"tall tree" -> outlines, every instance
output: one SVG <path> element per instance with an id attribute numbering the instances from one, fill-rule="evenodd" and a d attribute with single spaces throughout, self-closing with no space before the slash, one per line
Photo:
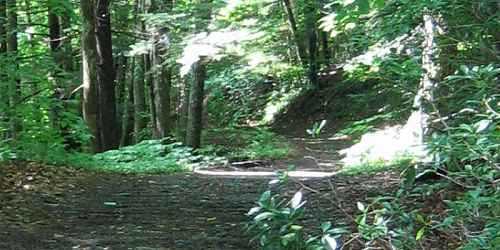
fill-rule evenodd
<path id="1" fill-rule="evenodd" d="M 8 27 L 7 30 L 7 39 L 6 48 L 9 56 L 12 58 L 16 68 L 19 68 L 18 55 L 18 8 L 16 0 L 7 0 L 6 4 L 7 10 Z M 21 130 L 21 119 L 18 112 L 15 111 L 16 106 L 20 104 L 21 92 L 21 81 L 18 76 L 16 71 L 10 79 L 10 88 L 9 92 L 10 98 L 11 112 L 14 111 L 11 122 L 13 138 L 17 138 Z"/>
<path id="2" fill-rule="evenodd" d="M 303 42 L 301 38 L 298 30 L 297 23 L 293 10 L 292 5 L 290 0 L 283 0 L 283 4 L 284 8 L 287 18 L 290 31 L 294 39 L 296 45 L 297 57 L 300 62 L 304 63 L 306 60 L 306 50 Z"/>
<path id="3" fill-rule="evenodd" d="M 152 43 L 153 44 L 151 53 L 151 57 L 153 77 L 153 90 L 152 88 L 153 97 L 151 101 L 154 103 L 153 116 L 153 137 L 158 139 L 163 138 L 168 136 L 171 128 L 170 119 L 170 100 L 171 78 L 171 70 L 165 64 L 164 56 L 165 56 L 168 44 L 165 43 L 168 39 L 166 29 L 157 27 L 153 27 L 149 30 L 153 30 Z M 151 11 L 157 10 L 164 11 L 166 10 L 160 6 L 151 5 Z"/>
<path id="4" fill-rule="evenodd" d="M 145 79 L 147 71 L 146 64 L 146 59 L 149 55 L 140 54 L 135 57 L 134 80 L 133 90 L 134 98 L 134 112 L 135 116 L 134 123 L 134 134 L 136 143 L 142 141 L 142 133 L 147 126 L 147 122 L 148 120 L 146 115 L 147 109 L 146 98 Z M 137 0 L 135 7 L 135 13 L 144 13 L 149 6 L 146 0 Z M 136 32 L 144 34 L 145 33 L 145 29 L 143 21 L 136 17 L 135 20 Z"/>
<path id="5" fill-rule="evenodd" d="M 116 149 L 119 145 L 119 136 L 117 126 L 115 86 L 115 73 L 113 59 L 113 55 L 112 36 L 110 10 L 109 11 L 110 1 L 108 0 L 98 0 L 96 3 L 96 44 L 98 60 L 97 77 L 98 82 L 99 116 L 102 150 L 104 151 L 112 149 Z"/>
<path id="6" fill-rule="evenodd" d="M 430 127 L 430 120 L 431 114 L 436 106 L 434 95 L 438 85 L 440 73 L 439 56 L 439 48 L 437 42 L 437 36 L 438 24 L 432 13 L 426 9 L 423 14 L 423 38 L 422 49 L 423 47 L 422 56 L 422 77 L 420 83 L 419 90 L 414 101 L 414 108 L 418 110 L 418 116 L 420 119 L 419 129 L 418 133 L 421 145 L 424 145 L 425 141 L 431 133 Z"/>
<path id="7" fill-rule="evenodd" d="M 8 77 L 0 68 L 0 112 L 2 112 L 2 115 L 0 115 L 0 123 L 8 124 L 8 116 L 6 115 L 9 105 L 10 105 L 8 93 L 8 87 L 7 83 L 8 81 Z M 0 0 L 0 58 L 6 55 L 7 49 L 7 30 L 6 32 L 7 24 L 6 0 Z M 6 136 L 6 134 L 0 134 L 0 139 L 4 139 L 2 138 Z"/>
<path id="8" fill-rule="evenodd" d="M 203 103 L 205 70 L 205 57 L 201 57 L 192 66 L 191 71 L 192 79 L 191 83 L 186 79 L 183 81 L 184 85 L 182 88 L 183 96 L 181 111 L 180 125 L 186 125 L 180 129 L 186 132 L 182 136 L 182 140 L 185 144 L 195 148 L 199 147 L 202 127 Z M 195 16 L 196 20 L 194 28 L 194 32 L 197 33 L 207 29 L 211 18 L 211 0 L 197 0 L 195 3 Z"/>
<path id="9" fill-rule="evenodd" d="M 171 71 L 163 65 L 163 60 L 161 54 L 164 50 L 162 44 L 156 43 L 154 47 L 153 56 L 152 56 L 154 68 L 154 83 L 153 87 L 154 93 L 154 100 L 156 115 L 153 137 L 157 138 L 162 138 L 167 137 L 170 131 L 170 99 L 171 77 Z"/>
<path id="10" fill-rule="evenodd" d="M 96 40 L 96 31 L 95 6 L 93 1 L 80 1 L 82 29 L 81 39 L 82 53 L 83 86 L 83 103 L 82 107 L 83 111 L 83 116 L 91 132 L 92 136 L 91 147 L 94 152 L 98 152 L 102 151 L 101 142 L 101 135 L 99 125 L 98 86 L 98 80 L 97 76 L 98 72 L 97 66 L 98 58 Z"/>
<path id="11" fill-rule="evenodd" d="M 203 107 L 204 85 L 206 74 L 205 58 L 201 57 L 192 67 L 193 79 L 191 83 L 190 94 L 190 98 L 187 127 L 186 136 L 186 145 L 195 149 L 200 147 L 201 143 L 202 124 L 203 114 Z"/>
<path id="12" fill-rule="evenodd" d="M 61 55 L 60 51 L 61 37 L 61 29 L 60 20 L 58 15 L 54 9 L 54 7 L 50 1 L 49 0 L 48 11 L 48 15 L 49 37 L 49 44 L 52 52 L 55 59 L 56 63 L 60 63 L 61 61 L 60 57 Z"/>
<path id="13" fill-rule="evenodd" d="M 73 51 L 71 34 L 71 21 L 72 21 L 71 17 L 74 10 L 70 8 L 65 9 L 60 18 L 61 36 L 61 42 L 62 52 L 63 68 L 66 72 L 70 72 L 74 71 L 74 64 Z M 69 2 L 70 6 L 72 5 L 72 2 Z"/>
<path id="14" fill-rule="evenodd" d="M 315 1 L 306 2 L 305 13 L 305 21 L 306 33 L 308 41 L 308 66 L 309 70 L 308 74 L 309 80 L 313 87 L 319 88 L 317 72 L 318 72 L 318 64 L 317 57 L 318 51 L 317 40 L 318 42 L 317 35 L 317 7 Z"/>
<path id="15" fill-rule="evenodd" d="M 145 70 L 144 65 L 145 65 L 143 56 L 139 56 L 135 58 L 136 63 L 135 67 L 133 91 L 134 99 L 134 111 L 135 115 L 134 124 L 134 128 L 135 142 L 141 142 L 141 134 L 147 125 L 146 109 L 145 90 L 145 81 L 144 83 Z"/>
<path id="16" fill-rule="evenodd" d="M 115 70 L 116 74 L 116 109 L 117 115 L 116 113 L 117 125 L 117 134 L 119 135 L 120 143 L 121 145 L 121 140 L 123 133 L 122 128 L 123 130 L 123 123 L 124 113 L 126 109 L 127 103 L 126 96 L 127 80 L 128 58 L 123 55 L 119 55 L 116 60 Z"/>
<path id="17" fill-rule="evenodd" d="M 134 141 L 134 127 L 136 118 L 134 112 L 135 112 L 134 103 L 134 97 L 135 99 L 134 90 L 134 84 L 135 84 L 134 80 L 135 58 L 132 58 L 132 62 L 130 64 L 129 79 L 130 80 L 126 81 L 127 85 L 127 99 L 125 107 L 126 111 L 124 115 L 123 126 L 123 131 L 121 141 L 121 145 L 126 146 L 131 145 Z"/>
<path id="18" fill-rule="evenodd" d="M 7 24 L 6 0 L 0 0 L 0 54 L 4 55 L 7 51 L 7 47 L 6 49 L 7 43 L 6 45 L 7 37 L 6 39 L 7 30 L 6 32 Z"/>
<path id="19" fill-rule="evenodd" d="M 179 107 L 178 112 L 179 114 L 177 120 L 177 131 L 178 135 L 183 143 L 186 144 L 186 131 L 187 126 L 189 109 L 189 105 L 190 87 L 188 77 L 184 77 L 180 80 L 181 82 L 179 88 Z"/>

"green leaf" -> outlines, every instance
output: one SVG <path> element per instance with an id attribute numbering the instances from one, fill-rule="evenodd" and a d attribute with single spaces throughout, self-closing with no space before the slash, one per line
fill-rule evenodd
<path id="1" fill-rule="evenodd" d="M 330 222 L 323 222 L 320 227 L 321 227 L 323 233 L 324 232 L 325 232 L 331 229 L 332 225 L 332 223 Z"/>
<path id="2" fill-rule="evenodd" d="M 282 239 L 281 241 L 284 246 L 287 246 L 289 242 L 293 241 L 296 237 L 296 233 L 295 232 L 293 233 L 289 233 L 281 237 Z"/>
<path id="3" fill-rule="evenodd" d="M 255 214 L 261 210 L 261 207 L 254 207 L 246 214 L 249 216 L 251 216 Z"/>
<path id="4" fill-rule="evenodd" d="M 370 2 L 367 0 L 359 0 L 357 4 L 360 12 L 363 14 L 365 14 L 369 12 L 370 10 Z"/>
<path id="5" fill-rule="evenodd" d="M 117 203 L 115 202 L 104 202 L 104 205 L 107 206 L 114 206 L 112 207 L 117 206 Z"/>
<path id="6" fill-rule="evenodd" d="M 329 235 L 325 235 L 322 240 L 323 243 L 327 250 L 336 250 L 338 248 L 338 244 L 336 238 L 334 238 Z"/>
<path id="7" fill-rule="evenodd" d="M 476 133 L 481 133 L 487 130 L 491 124 L 493 122 L 490 120 L 481 120 L 474 125 L 476 129 Z"/>
<path id="8" fill-rule="evenodd" d="M 405 187 L 409 187 L 413 185 L 416 179 L 417 172 L 416 174 L 416 169 L 414 166 L 410 166 L 403 172 L 404 178 L 404 183 L 403 183 Z"/>
<path id="9" fill-rule="evenodd" d="M 365 207 L 363 203 L 359 202 L 357 202 L 357 206 L 358 210 L 361 210 L 359 211 L 364 212 L 365 211 Z"/>
<path id="10" fill-rule="evenodd" d="M 258 215 L 253 219 L 257 222 L 258 222 L 269 219 L 270 218 L 274 216 L 274 213 L 270 212 L 264 212 Z"/>
<path id="11" fill-rule="evenodd" d="M 422 227 L 417 233 L 415 239 L 418 241 L 423 237 L 426 229 L 426 227 Z"/>
<path id="12" fill-rule="evenodd" d="M 296 209 L 300 207 L 301 206 L 302 196 L 302 191 L 301 193 L 300 191 L 296 193 L 293 197 L 291 201 L 291 207 L 294 209 Z"/>

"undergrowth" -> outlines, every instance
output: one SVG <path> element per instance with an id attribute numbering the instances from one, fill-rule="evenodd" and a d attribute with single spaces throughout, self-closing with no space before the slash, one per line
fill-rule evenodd
<path id="1" fill-rule="evenodd" d="M 410 165 L 415 161 L 414 157 L 402 155 L 388 162 L 384 160 L 370 161 L 357 165 L 349 166 L 345 167 L 341 170 L 341 174 L 350 175 L 371 174 L 384 171 L 395 170 L 402 170 Z"/>
<path id="2" fill-rule="evenodd" d="M 227 127 L 208 130 L 205 135 L 205 141 L 213 151 L 217 152 L 218 155 L 222 155 L 226 157 L 231 161 L 244 160 L 253 160 L 258 159 L 267 160 L 280 159 L 288 156 L 293 153 L 291 147 L 283 137 L 263 128 L 245 128 Z"/>

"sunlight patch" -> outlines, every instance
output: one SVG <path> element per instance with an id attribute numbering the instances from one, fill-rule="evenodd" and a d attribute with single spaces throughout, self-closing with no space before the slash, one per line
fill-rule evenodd
<path id="1" fill-rule="evenodd" d="M 353 58 L 345 63 L 343 66 L 344 70 L 348 71 L 352 71 L 361 65 L 365 65 L 372 66 L 377 59 L 384 59 L 392 53 L 400 54 L 404 53 L 410 55 L 414 53 L 410 50 L 412 49 L 407 46 L 416 41 L 416 35 L 421 27 L 418 27 L 408 34 L 413 34 L 411 35 L 405 34 L 400 36 L 389 42 L 380 42 L 376 44 L 363 54 Z"/>
<path id="2" fill-rule="evenodd" d="M 206 58 L 217 60 L 223 57 L 223 52 L 224 52 L 233 45 L 241 42 L 258 39 L 264 34 L 261 32 L 254 32 L 247 29 L 232 30 L 230 29 L 224 29 L 212 32 L 204 32 L 196 34 L 189 38 L 185 47 L 181 58 L 176 62 L 182 64 L 180 72 L 181 76 L 185 76 L 190 70 L 191 66 L 203 57 L 208 57 Z"/>
<path id="3" fill-rule="evenodd" d="M 404 126 L 399 125 L 387 127 L 383 129 L 363 135 L 360 142 L 346 149 L 340 151 L 339 153 L 345 156 L 342 161 L 345 165 L 350 166 L 358 165 L 371 162 L 382 161 L 387 163 L 405 155 L 409 155 L 417 158 L 422 161 L 427 161 L 428 152 L 421 143 L 422 134 L 420 131 L 420 124 L 421 118 L 418 112 L 414 112 L 410 117 Z"/>

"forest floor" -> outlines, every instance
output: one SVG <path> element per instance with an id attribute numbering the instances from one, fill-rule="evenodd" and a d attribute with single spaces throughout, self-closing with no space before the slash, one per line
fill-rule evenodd
<path id="1" fill-rule="evenodd" d="M 249 244 L 250 237 L 245 233 L 244 226 L 248 219 L 246 214 L 262 193 L 269 188 L 268 184 L 271 177 L 219 176 L 208 176 L 191 173 L 184 173 L 164 175 L 131 175 L 107 173 L 96 173 L 64 167 L 41 166 L 33 163 L 5 166 L 0 173 L 0 249 L 12 250 L 19 249 L 165 249 L 258 249 L 255 245 Z M 323 221 L 342 222 L 352 226 L 357 213 L 356 201 L 366 201 L 373 197 L 391 192 L 397 188 L 399 173 L 388 171 L 369 175 L 347 176 L 341 175 L 325 178 L 293 178 L 288 187 L 276 191 L 289 198 L 298 190 L 303 190 L 307 202 L 305 223 L 311 231 L 319 232 L 319 226 Z M 346 146 L 349 142 L 326 136 L 315 140 L 288 135 L 288 137 L 296 147 L 294 157 L 285 161 L 277 161 L 268 166 L 269 170 L 284 168 L 289 164 L 295 164 L 299 170 L 310 171 L 335 172 L 341 169 L 335 151 Z M 312 166 L 303 161 L 305 155 L 317 158 L 317 166 Z M 355 242 L 343 249 L 359 249 Z"/>

